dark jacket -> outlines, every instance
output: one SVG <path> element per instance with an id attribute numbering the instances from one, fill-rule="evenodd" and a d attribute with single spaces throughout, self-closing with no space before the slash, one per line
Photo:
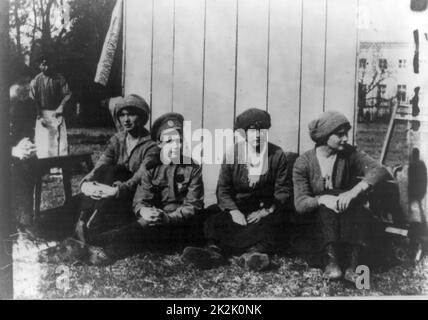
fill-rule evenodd
<path id="1" fill-rule="evenodd" d="M 10 101 L 11 110 L 10 111 L 10 127 L 11 141 L 12 145 L 16 145 L 20 140 L 26 137 L 34 140 L 34 130 L 36 119 L 36 106 L 33 100 L 29 98 L 22 100 L 15 98 L 11 98 Z"/>
<path id="2" fill-rule="evenodd" d="M 177 223 L 183 220 L 190 218 L 195 215 L 198 211 L 203 209 L 204 203 L 204 187 L 202 177 L 202 167 L 196 164 L 172 164 L 168 165 L 160 164 L 149 170 L 143 172 L 142 179 L 136 190 L 133 203 L 133 208 L 136 215 L 142 207 L 156 207 L 165 211 L 173 223 Z"/>
<path id="3" fill-rule="evenodd" d="M 278 209 L 283 209 L 287 207 L 292 207 L 293 193 L 292 181 L 289 168 L 289 164 L 285 154 L 281 148 L 271 143 L 268 144 L 268 165 L 267 172 L 261 176 L 257 184 L 253 187 L 249 187 L 248 174 L 248 170 L 245 162 L 239 159 L 240 155 L 238 150 L 240 148 L 239 143 L 234 146 L 234 164 L 222 164 L 217 187 L 217 199 L 219 207 L 223 210 L 234 210 L 238 209 L 245 214 L 260 207 L 262 201 L 265 207 L 269 206 L 274 203 Z"/>
<path id="4" fill-rule="evenodd" d="M 391 178 L 389 171 L 375 160 L 363 152 L 357 151 L 356 148 L 348 145 L 343 152 L 338 153 L 336 161 L 333 170 L 333 189 L 348 190 L 357 184 L 360 179 L 367 182 L 370 186 L 374 186 L 381 182 Z M 314 148 L 301 155 L 296 161 L 293 170 L 294 198 L 294 203 L 298 213 L 304 213 L 311 212 L 319 207 L 317 196 L 324 192 L 324 185 L 318 160 L 316 156 L 316 150 Z"/>
<path id="5" fill-rule="evenodd" d="M 147 130 L 144 130 L 138 142 L 128 157 L 126 150 L 126 139 L 127 133 L 124 131 L 116 133 L 110 140 L 106 149 L 97 162 L 93 170 L 83 178 L 82 182 L 87 181 L 92 181 L 94 177 L 94 173 L 100 166 L 108 164 L 121 165 L 125 166 L 130 171 L 134 174 L 131 179 L 118 184 L 119 190 L 118 196 L 134 192 L 147 166 L 150 167 L 151 163 L 159 161 L 159 149 L 155 142 L 152 141 Z"/>

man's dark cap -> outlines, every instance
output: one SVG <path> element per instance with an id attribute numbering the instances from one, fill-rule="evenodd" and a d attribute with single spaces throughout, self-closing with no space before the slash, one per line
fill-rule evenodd
<path id="1" fill-rule="evenodd" d="M 163 130 L 168 129 L 175 129 L 179 131 L 182 131 L 183 127 L 184 118 L 181 114 L 173 112 L 171 112 L 163 115 L 158 118 L 153 122 L 151 132 L 151 136 L 153 141 L 159 141 L 159 139 Z"/>

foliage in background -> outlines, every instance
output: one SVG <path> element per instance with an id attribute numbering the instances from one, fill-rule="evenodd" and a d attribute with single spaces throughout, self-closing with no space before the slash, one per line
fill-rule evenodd
<path id="1" fill-rule="evenodd" d="M 66 78 L 72 90 L 74 105 L 79 104 L 81 125 L 107 125 L 110 121 L 110 117 L 106 109 L 100 107 L 100 101 L 104 98 L 121 94 L 121 45 L 116 55 L 109 82 L 106 88 L 96 84 L 93 81 L 98 61 L 106 33 L 109 26 L 111 14 L 116 0 L 10 0 L 10 51 L 12 64 L 11 74 L 17 76 L 12 81 L 16 81 L 23 71 L 31 72 L 32 77 L 39 72 L 37 62 L 41 55 L 48 55 L 53 56 L 59 70 Z"/>

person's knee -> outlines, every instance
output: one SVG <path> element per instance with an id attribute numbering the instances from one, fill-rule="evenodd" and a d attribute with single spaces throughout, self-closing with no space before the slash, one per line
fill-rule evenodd
<path id="1" fill-rule="evenodd" d="M 324 221 L 336 221 L 338 216 L 338 214 L 334 211 L 330 209 L 323 205 L 321 205 L 317 211 L 316 214 L 317 215 L 319 220 Z"/>

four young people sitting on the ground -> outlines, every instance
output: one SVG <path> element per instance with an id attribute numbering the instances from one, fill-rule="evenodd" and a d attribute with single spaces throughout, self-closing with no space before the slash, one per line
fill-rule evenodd
<path id="1" fill-rule="evenodd" d="M 267 136 L 272 121 L 268 112 L 258 109 L 249 109 L 237 116 L 235 126 L 244 136 L 234 145 L 232 157 L 226 155 L 221 166 L 217 187 L 217 204 L 204 209 L 204 189 L 201 166 L 191 159 L 185 159 L 183 155 L 183 116 L 177 113 L 167 113 L 154 121 L 151 134 L 144 128 L 150 114 L 149 106 L 140 96 L 128 95 L 119 102 L 114 113 L 123 129 L 111 138 L 107 148 L 93 169 L 83 180 L 81 187 L 84 197 L 76 230 L 77 237 L 88 245 L 92 264 L 104 264 L 130 253 L 156 244 L 183 244 L 183 260 L 203 268 L 215 267 L 226 262 L 229 255 L 239 255 L 238 264 L 253 270 L 261 270 L 269 267 L 271 254 L 278 252 L 283 244 L 285 231 L 291 215 L 310 216 L 320 234 L 325 256 L 325 275 L 331 279 L 341 278 L 342 274 L 338 251 L 344 244 L 348 257 L 345 279 L 355 281 L 355 270 L 361 250 L 369 244 L 371 214 L 365 205 L 367 191 L 391 177 L 386 169 L 367 155 L 347 144 L 348 132 L 351 127 L 349 121 L 340 112 L 326 112 L 309 124 L 309 134 L 316 145 L 313 149 L 301 155 L 293 166 L 282 149 L 268 141 Z M 199 243 L 203 233 L 205 243 Z M 234 159 L 230 164 L 226 159 Z"/>

